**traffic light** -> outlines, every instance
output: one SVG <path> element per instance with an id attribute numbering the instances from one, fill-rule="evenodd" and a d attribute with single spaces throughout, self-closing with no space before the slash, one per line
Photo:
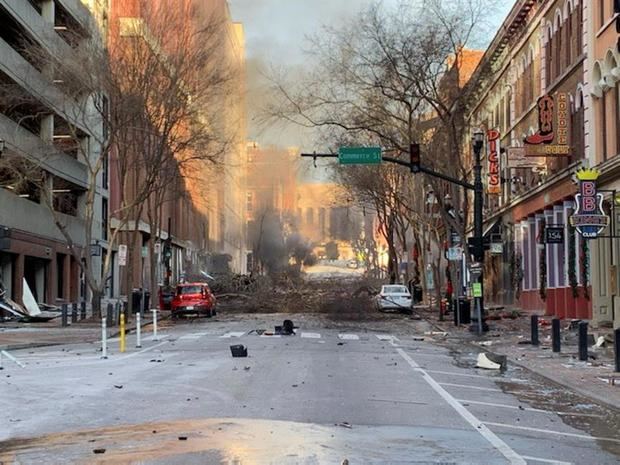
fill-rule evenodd
<path id="1" fill-rule="evenodd" d="M 410 169 L 412 173 L 418 173 L 420 170 L 420 148 L 419 144 L 410 144 Z"/>

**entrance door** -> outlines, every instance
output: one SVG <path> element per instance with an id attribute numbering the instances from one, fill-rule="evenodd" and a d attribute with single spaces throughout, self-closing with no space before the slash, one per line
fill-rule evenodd
<path id="1" fill-rule="evenodd" d="M 603 323 L 611 323 L 613 318 L 612 305 L 613 294 L 612 285 L 612 281 L 615 281 L 615 276 L 612 280 L 613 267 L 612 269 L 612 253 L 609 238 L 601 238 L 589 241 L 591 251 L 592 263 L 592 273 L 593 315 L 593 319 L 596 325 Z"/>
<path id="2" fill-rule="evenodd" d="M 36 301 L 40 303 L 46 301 L 47 277 L 47 271 L 48 261 L 43 259 L 26 256 L 24 263 L 24 277 Z"/>

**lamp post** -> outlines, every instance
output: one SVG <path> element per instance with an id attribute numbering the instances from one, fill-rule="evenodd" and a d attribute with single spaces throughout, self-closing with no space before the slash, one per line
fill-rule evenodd
<path id="1" fill-rule="evenodd" d="M 476 328 L 472 327 L 469 329 L 477 330 L 478 334 L 482 334 L 483 328 L 483 324 L 482 319 L 484 311 L 483 300 L 483 269 L 484 257 L 483 234 L 483 190 L 482 177 L 481 154 L 484 143 L 484 132 L 479 128 L 474 130 L 472 138 L 472 146 L 475 158 L 474 171 L 474 224 L 473 257 L 478 266 L 479 271 L 478 275 L 473 277 L 474 281 L 480 283 L 480 295 L 474 297 L 477 319 Z"/>

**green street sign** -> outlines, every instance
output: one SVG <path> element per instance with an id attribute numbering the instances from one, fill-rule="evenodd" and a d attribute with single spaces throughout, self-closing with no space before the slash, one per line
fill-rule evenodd
<path id="1" fill-rule="evenodd" d="M 381 147 L 339 147 L 339 163 L 344 165 L 361 164 L 380 164 L 382 160 Z"/>
<path id="2" fill-rule="evenodd" d="M 482 297 L 482 284 L 480 283 L 473 283 L 472 285 L 473 297 Z"/>

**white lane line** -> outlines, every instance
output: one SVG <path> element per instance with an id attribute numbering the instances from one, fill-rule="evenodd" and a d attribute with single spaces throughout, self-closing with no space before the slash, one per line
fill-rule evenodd
<path id="1" fill-rule="evenodd" d="M 573 463 L 571 462 L 562 461 L 550 459 L 546 459 L 537 457 L 527 456 L 523 456 L 523 458 L 529 461 L 533 461 L 537 462 L 546 463 L 554 465 L 573 465 Z"/>
<path id="2" fill-rule="evenodd" d="M 247 332 L 244 331 L 242 332 L 229 332 L 219 337 L 222 338 L 234 338 L 232 337 L 238 338 L 242 336 Z"/>
<path id="3" fill-rule="evenodd" d="M 196 340 L 200 338 L 201 336 L 202 335 L 190 334 L 188 335 L 186 335 L 179 337 L 179 340 Z"/>
<path id="4" fill-rule="evenodd" d="M 338 334 L 339 339 L 344 340 L 359 340 L 359 336 L 355 334 Z"/>
<path id="5" fill-rule="evenodd" d="M 384 341 L 398 341 L 400 340 L 396 337 L 391 335 L 380 334 L 377 334 L 376 336 L 379 340 Z"/>
<path id="6" fill-rule="evenodd" d="M 480 375 L 477 374 L 463 373 L 448 371 L 436 370 L 426 369 L 427 372 L 432 373 L 451 375 L 458 376 L 485 379 L 493 381 L 505 381 L 525 383 L 525 381 L 517 378 L 512 378 L 496 377 Z"/>
<path id="7" fill-rule="evenodd" d="M 109 358 L 103 361 L 108 362 L 115 362 L 123 360 L 134 357 L 136 356 L 152 350 L 165 344 L 169 343 L 169 341 L 163 341 L 153 346 L 143 349 L 139 351 L 135 352 L 122 356 L 118 357 L 114 359 Z"/>
<path id="8" fill-rule="evenodd" d="M 423 369 L 405 352 L 400 348 L 395 349 L 409 364 L 416 372 L 420 373 L 425 381 L 450 405 L 477 431 L 513 465 L 527 465 L 526 461 L 478 419 L 462 405 Z"/>
<path id="9" fill-rule="evenodd" d="M 440 382 L 442 383 L 437 383 L 443 386 L 447 386 L 465 388 L 477 390 L 479 390 L 491 392 L 503 392 L 502 390 L 493 388 L 488 388 L 475 386 L 458 384 L 452 383 L 448 383 Z"/>
<path id="10" fill-rule="evenodd" d="M 518 410 L 536 412 L 549 414 L 553 414 L 561 416 L 589 417 L 596 418 L 602 418 L 602 415 L 584 413 L 572 412 L 563 412 L 548 410 L 540 409 L 529 407 L 523 407 L 504 404 L 495 403 L 479 401 L 468 400 L 462 399 L 457 399 L 459 402 L 473 404 L 489 406 L 501 408 L 514 409 Z"/>
<path id="11" fill-rule="evenodd" d="M 301 334 L 301 338 L 308 338 L 315 339 L 319 339 L 321 338 L 321 334 L 317 333 L 310 333 L 302 332 Z"/>
<path id="12" fill-rule="evenodd" d="M 570 437 L 588 440 L 597 441 L 605 441 L 617 443 L 620 443 L 620 439 L 614 438 L 596 437 L 583 434 L 572 433 L 555 431 L 546 429 L 537 428 L 522 426 L 511 425 L 507 424 L 490 422 L 485 422 L 486 426 L 487 425 L 506 428 L 511 429 L 515 429 L 534 432 L 555 435 Z"/>
<path id="13" fill-rule="evenodd" d="M 259 336 L 262 338 L 279 338 L 282 336 L 279 334 L 263 334 Z"/>

